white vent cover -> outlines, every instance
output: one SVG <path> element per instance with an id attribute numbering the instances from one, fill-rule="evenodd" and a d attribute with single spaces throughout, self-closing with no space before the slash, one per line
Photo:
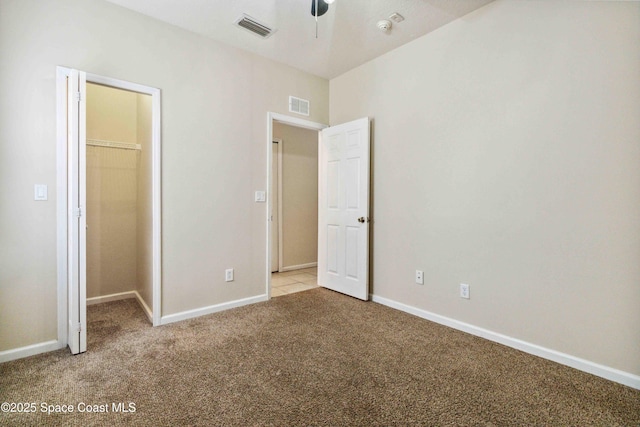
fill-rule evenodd
<path id="1" fill-rule="evenodd" d="M 251 17 L 248 15 L 244 14 L 234 22 L 236 25 L 262 38 L 267 38 L 271 36 L 276 30 L 273 29 Z"/>
<path id="2" fill-rule="evenodd" d="M 308 100 L 303 99 L 291 96 L 289 98 L 289 111 L 292 112 L 307 116 L 309 116 L 310 104 Z"/>

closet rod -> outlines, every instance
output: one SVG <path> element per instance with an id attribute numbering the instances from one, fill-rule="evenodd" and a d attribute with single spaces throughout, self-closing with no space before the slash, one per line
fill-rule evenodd
<path id="1" fill-rule="evenodd" d="M 87 145 L 114 148 L 134 150 L 141 150 L 141 145 L 139 144 L 129 143 L 123 142 L 102 140 L 92 139 L 87 139 Z"/>

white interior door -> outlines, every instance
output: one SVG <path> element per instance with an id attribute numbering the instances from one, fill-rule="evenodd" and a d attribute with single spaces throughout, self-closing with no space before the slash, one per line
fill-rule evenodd
<path id="1" fill-rule="evenodd" d="M 279 272 L 279 213 L 278 209 L 279 203 L 279 161 L 279 148 L 281 144 L 276 141 L 272 141 L 272 162 L 271 167 L 272 173 L 272 177 L 270 193 L 271 197 L 271 210 L 270 214 L 271 224 L 271 272 Z"/>
<path id="2" fill-rule="evenodd" d="M 358 120 L 324 129 L 321 133 L 319 148 L 319 223 L 318 250 L 318 281 L 321 286 L 364 300 L 368 300 L 369 242 L 369 202 L 370 152 L 369 119 L 363 118 Z"/>
<path id="3" fill-rule="evenodd" d="M 68 344 L 72 353 L 76 354 L 86 352 L 86 191 L 86 72 L 71 70 L 68 80 L 67 93 L 68 171 L 68 287 Z"/>

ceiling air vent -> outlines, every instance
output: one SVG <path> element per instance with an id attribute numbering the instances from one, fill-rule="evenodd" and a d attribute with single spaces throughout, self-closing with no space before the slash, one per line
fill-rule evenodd
<path id="1" fill-rule="evenodd" d="M 271 36 L 276 30 L 270 28 L 264 24 L 259 22 L 255 19 L 245 14 L 244 14 L 234 22 L 235 24 L 242 28 L 255 34 L 265 39 Z"/>
<path id="2" fill-rule="evenodd" d="M 289 111 L 292 112 L 307 116 L 309 116 L 309 105 L 310 105 L 308 100 L 301 99 L 296 97 L 290 96 L 289 99 Z"/>

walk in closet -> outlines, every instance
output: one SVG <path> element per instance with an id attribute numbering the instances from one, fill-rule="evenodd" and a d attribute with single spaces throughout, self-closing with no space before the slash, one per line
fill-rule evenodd
<path id="1" fill-rule="evenodd" d="M 152 306 L 152 269 L 151 150 L 151 96 L 100 85 L 87 83 L 87 113 L 86 182 L 87 216 L 87 305 L 127 298 L 137 298 L 142 305 Z"/>

